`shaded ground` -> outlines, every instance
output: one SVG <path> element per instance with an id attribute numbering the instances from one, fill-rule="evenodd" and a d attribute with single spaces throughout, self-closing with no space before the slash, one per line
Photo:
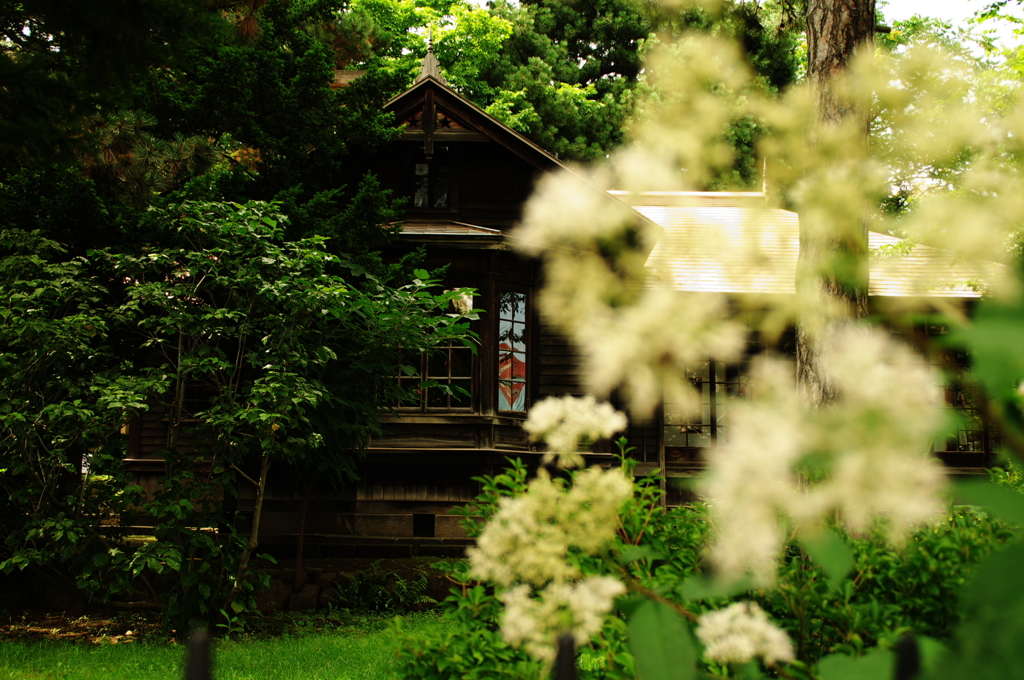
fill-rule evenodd
<path id="1" fill-rule="evenodd" d="M 55 640 L 80 643 L 101 643 L 124 644 L 144 640 L 167 640 L 170 636 L 162 630 L 158 612 L 120 612 L 94 607 L 83 613 L 50 612 L 36 609 L 10 610 L 0 611 L 0 642 L 10 640 Z"/>
<path id="2" fill-rule="evenodd" d="M 0 642 L 7 640 L 54 640 L 87 644 L 130 644 L 142 641 L 170 641 L 172 634 L 161 626 L 159 611 L 123 611 L 95 603 L 75 612 L 50 611 L 34 608 L 16 608 L 0 609 Z M 305 560 L 303 568 L 351 574 L 367 572 L 375 562 L 380 570 L 396 577 L 412 581 L 424 574 L 429 575 L 434 590 L 433 599 L 442 599 L 449 585 L 431 566 L 438 559 L 427 557 L 377 560 L 361 558 Z M 248 625 L 252 635 L 266 637 L 344 628 L 352 624 L 357 615 L 344 611 L 328 610 L 311 612 L 278 612 L 269 616 L 251 615 Z M 293 562 L 283 560 L 277 564 L 261 563 L 254 565 L 260 569 L 281 569 L 295 566 Z"/>

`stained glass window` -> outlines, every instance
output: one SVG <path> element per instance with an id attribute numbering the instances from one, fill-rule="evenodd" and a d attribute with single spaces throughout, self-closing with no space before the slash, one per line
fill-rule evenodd
<path id="1" fill-rule="evenodd" d="M 499 308 L 498 358 L 498 411 L 526 412 L 527 352 L 527 297 L 525 293 L 508 291 L 500 293 Z"/>

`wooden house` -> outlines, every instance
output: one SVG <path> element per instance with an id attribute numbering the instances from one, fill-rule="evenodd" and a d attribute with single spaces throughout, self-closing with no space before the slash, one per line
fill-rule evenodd
<path id="1" fill-rule="evenodd" d="M 308 507 L 306 526 L 307 556 L 387 551 L 387 547 L 405 539 L 401 551 L 407 553 L 410 546 L 462 546 L 468 543 L 451 508 L 476 497 L 479 487 L 472 477 L 499 473 L 513 456 L 541 459 L 520 426 L 530 405 L 544 396 L 581 393 L 577 357 L 565 341 L 540 323 L 533 305 L 539 274 L 539 264 L 515 253 L 506 242 L 506 234 L 516 225 L 539 174 L 564 167 L 558 159 L 456 93 L 447 84 L 431 51 L 413 85 L 386 105 L 403 132 L 399 141 L 350 162 L 359 177 L 366 171 L 374 172 L 382 187 L 409 198 L 398 244 L 384 253 L 393 262 L 412 249 L 425 249 L 425 269 L 446 268 L 446 285 L 478 290 L 471 307 L 486 310 L 472 328 L 481 338 L 476 352 L 456 344 L 435 355 L 412 358 L 420 374 L 394 378 L 412 386 L 427 378 L 448 389 L 423 389 L 416 400 L 396 405 L 396 415 L 385 418 L 386 435 L 371 441 L 368 457 L 359 466 L 360 483 L 344 490 L 316 490 Z M 272 471 L 261 519 L 260 548 L 295 544 L 302 502 L 292 483 Z M 144 488 L 155 489 L 165 468 L 159 453 L 166 441 L 165 415 L 153 410 L 130 430 L 127 468 Z M 244 514 L 254 509 L 254 488 L 241 484 L 236 508 Z M 623 207 L 617 198 L 594 190 L 600 199 Z M 610 460 L 608 451 L 594 456 Z"/>
<path id="2" fill-rule="evenodd" d="M 515 253 L 506 242 L 540 173 L 565 168 L 558 159 L 462 97 L 447 85 L 430 51 L 413 86 L 386 104 L 402 132 L 400 140 L 352 163 L 361 170 L 372 170 L 383 187 L 408 198 L 399 242 L 384 254 L 393 261 L 415 248 L 424 248 L 427 269 L 447 267 L 446 285 L 477 289 L 472 307 L 486 311 L 473 325 L 481 340 L 476 353 L 456 344 L 435 355 L 414 358 L 420 374 L 394 378 L 415 385 L 424 377 L 450 389 L 423 389 L 413 401 L 396 405 L 396 415 L 385 418 L 386 435 L 373 440 L 359 468 L 360 482 L 345 490 L 314 492 L 306 522 L 307 556 L 431 552 L 450 546 L 457 552 L 468 542 L 450 508 L 474 499 L 480 487 L 472 478 L 500 472 L 512 456 L 537 465 L 541 455 L 520 427 L 530 405 L 547 396 L 583 393 L 579 356 L 567 340 L 541 321 L 533 303 L 542 278 L 538 263 Z M 636 210 L 636 219 L 658 223 L 666 235 L 650 255 L 649 266 L 666 272 L 679 290 L 792 295 L 799 238 L 795 213 L 767 209 L 763 194 L 604 193 L 594 189 L 598 199 Z M 690 476 L 701 469 L 703 451 L 716 445 L 729 427 L 724 396 L 740 391 L 745 367 L 709 360 L 693 365 L 690 378 L 705 394 L 705 409 L 700 419 L 682 422 L 669 406 L 651 422 L 631 424 L 626 434 L 642 472 L 659 467 L 671 478 Z M 928 288 L 929 277 L 954 265 L 937 250 L 921 248 L 896 271 L 880 260 L 872 262 L 871 296 L 940 295 L 968 303 L 979 294 L 969 286 Z M 298 531 L 301 501 L 293 488 L 272 479 L 263 511 L 260 544 L 286 553 Z M 976 469 L 988 462 L 993 445 L 980 425 L 936 446 L 937 453 L 955 467 Z M 726 274 L 730 239 L 769 238 L 770 266 L 735 281 Z M 140 482 L 152 484 L 162 470 L 161 460 L 145 444 L 159 427 L 156 414 L 133 431 L 127 463 Z M 243 486 L 236 505 L 241 512 L 253 509 L 254 490 Z M 612 463 L 608 443 L 591 456 L 591 462 Z M 872 234 L 873 249 L 891 243 L 892 238 Z M 949 394 L 950 402 L 969 410 L 965 395 Z M 670 483 L 669 502 L 679 502 L 681 493 Z M 764 229 L 755 235 L 748 231 L 752 222 Z"/>
<path id="3" fill-rule="evenodd" d="M 472 477 L 499 473 L 513 456 L 537 463 L 541 456 L 520 427 L 531 404 L 549 395 L 582 394 L 578 372 L 579 360 L 566 341 L 541 323 L 533 304 L 540 277 L 539 264 L 512 251 L 506 235 L 521 219 L 522 210 L 540 174 L 565 167 L 558 159 L 456 93 L 447 84 L 431 51 L 412 87 L 386 104 L 402 131 L 401 140 L 364 160 L 383 186 L 409 199 L 398 245 L 384 254 L 393 260 L 415 248 L 424 248 L 427 269 L 447 267 L 446 285 L 478 290 L 471 307 L 485 311 L 473 327 L 481 340 L 476 353 L 457 345 L 438 355 L 419 358 L 420 375 L 395 378 L 413 385 L 425 378 L 445 386 L 462 387 L 464 394 L 426 388 L 413 402 L 399 404 L 396 415 L 385 418 L 386 435 L 373 440 L 359 471 L 361 479 L 347 502 L 343 531 L 358 535 L 396 536 L 440 542 L 464 538 L 458 518 L 447 513 L 453 506 L 474 499 L 479 487 Z M 594 190 L 604 200 L 618 204 L 618 199 Z M 610 459 L 609 448 L 593 457 Z"/>

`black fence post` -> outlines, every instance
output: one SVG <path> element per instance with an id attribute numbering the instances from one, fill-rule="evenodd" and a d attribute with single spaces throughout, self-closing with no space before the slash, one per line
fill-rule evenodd
<path id="1" fill-rule="evenodd" d="M 191 634 L 188 645 L 188 656 L 186 664 L 185 680 L 212 680 L 211 663 L 211 638 L 205 629 L 196 629 Z"/>
<path id="2" fill-rule="evenodd" d="M 558 643 L 558 647 L 554 670 L 554 680 L 577 680 L 575 644 L 573 636 L 568 633 L 563 633 L 559 638 Z"/>
<path id="3" fill-rule="evenodd" d="M 896 645 L 895 650 L 896 661 L 895 668 L 895 680 L 912 680 L 918 676 L 920 672 L 920 654 L 918 645 L 913 635 L 908 634 L 902 637 Z"/>

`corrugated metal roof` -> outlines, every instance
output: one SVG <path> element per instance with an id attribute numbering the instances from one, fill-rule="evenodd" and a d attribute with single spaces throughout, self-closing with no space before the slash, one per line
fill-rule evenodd
<path id="1" fill-rule="evenodd" d="M 795 289 L 794 278 L 799 250 L 799 228 L 796 214 L 788 211 L 740 207 L 699 207 L 670 205 L 634 206 L 637 211 L 664 228 L 664 236 L 655 247 L 648 260 L 648 266 L 660 273 L 677 289 L 691 291 L 741 293 L 793 293 Z"/>
<path id="2" fill-rule="evenodd" d="M 914 296 L 976 298 L 981 296 L 983 288 L 1005 273 L 1005 265 L 992 262 L 969 262 L 958 259 L 952 252 L 920 244 L 906 245 L 906 240 L 869 231 L 869 248 L 876 253 L 883 253 L 885 247 L 898 247 L 900 252 L 903 247 L 911 247 L 910 253 L 878 256 L 872 258 L 870 265 L 870 279 L 869 294 L 879 296 Z"/>
<path id="3" fill-rule="evenodd" d="M 663 227 L 665 234 L 648 258 L 648 267 L 658 272 L 679 290 L 729 293 L 790 294 L 795 293 L 795 276 L 799 251 L 799 221 L 796 213 L 767 207 L 763 193 L 672 193 L 632 194 L 613 192 L 646 217 Z M 868 248 L 877 254 L 871 258 L 869 292 L 873 296 L 980 297 L 984 281 L 991 281 L 1005 265 L 990 262 L 976 264 L 960 261 L 950 252 L 920 244 L 904 246 L 905 240 L 870 231 Z"/>

